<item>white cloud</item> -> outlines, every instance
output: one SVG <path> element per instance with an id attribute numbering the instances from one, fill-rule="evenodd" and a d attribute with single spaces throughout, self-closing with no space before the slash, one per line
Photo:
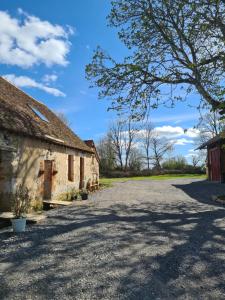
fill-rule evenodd
<path id="1" fill-rule="evenodd" d="M 193 144 L 198 137 L 199 135 L 199 131 L 198 129 L 190 128 L 184 129 L 179 126 L 175 126 L 165 125 L 163 126 L 159 126 L 154 128 L 152 134 L 160 137 L 164 139 L 169 140 L 174 143 L 174 145 L 180 146 L 184 146 L 188 144 Z M 138 134 L 142 135 L 144 130 L 141 130 Z"/>
<path id="2" fill-rule="evenodd" d="M 47 74 L 43 76 L 42 80 L 47 83 L 53 82 L 57 80 L 58 78 L 58 76 L 54 74 Z"/>
<path id="3" fill-rule="evenodd" d="M 189 129 L 185 130 L 185 134 L 187 137 L 194 138 L 198 138 L 200 134 L 200 131 L 198 129 L 192 128 L 187 128 Z"/>
<path id="4" fill-rule="evenodd" d="M 205 160 L 206 152 L 203 150 L 201 150 L 189 149 L 187 154 L 184 156 L 188 159 L 190 159 L 196 156 L 197 157 L 202 156 L 203 158 L 203 160 Z"/>
<path id="5" fill-rule="evenodd" d="M 3 76 L 4 78 L 14 84 L 15 86 L 20 87 L 26 87 L 37 88 L 44 91 L 57 97 L 65 97 L 66 95 L 61 91 L 55 88 L 50 87 L 36 81 L 29 77 L 25 76 L 19 76 L 17 77 L 13 74 L 8 74 Z"/>
<path id="6" fill-rule="evenodd" d="M 179 126 L 175 126 L 166 125 L 162 126 L 159 126 L 154 128 L 155 135 L 156 134 L 166 138 L 176 138 L 181 137 L 196 138 L 199 136 L 199 130 L 194 128 L 183 129 L 183 128 Z"/>
<path id="7" fill-rule="evenodd" d="M 184 138 L 180 138 L 178 139 L 177 139 L 173 141 L 174 143 L 174 145 L 184 146 L 185 145 L 194 143 L 193 140 L 191 140 Z"/>
<path id="8" fill-rule="evenodd" d="M 56 64 L 64 66 L 68 64 L 66 57 L 70 48 L 70 43 L 68 39 L 69 35 L 73 33 L 70 26 L 65 28 L 61 26 L 53 24 L 47 21 L 42 21 L 37 17 L 29 15 L 21 9 L 19 9 L 20 17 L 19 19 L 11 17 L 6 11 L 0 11 L 0 18 L 1 22 L 0 31 L 0 63 L 19 66 L 26 68 L 33 66 L 33 65 L 42 63 L 48 66 Z"/>
<path id="9" fill-rule="evenodd" d="M 184 129 L 182 127 L 176 126 L 165 125 L 163 126 L 159 126 L 154 128 L 154 133 L 163 137 L 168 138 L 178 137 L 184 135 Z"/>

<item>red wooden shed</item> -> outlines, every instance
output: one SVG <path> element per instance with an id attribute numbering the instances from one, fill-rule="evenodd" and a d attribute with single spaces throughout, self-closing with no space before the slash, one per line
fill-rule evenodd
<path id="1" fill-rule="evenodd" d="M 207 164 L 208 176 L 208 180 L 213 181 L 221 182 L 225 182 L 225 138 L 220 135 L 217 136 L 202 144 L 198 149 L 207 149 Z"/>

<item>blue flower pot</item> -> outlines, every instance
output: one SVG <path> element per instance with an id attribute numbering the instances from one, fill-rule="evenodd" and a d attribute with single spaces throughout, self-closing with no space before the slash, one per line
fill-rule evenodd
<path id="1" fill-rule="evenodd" d="M 18 219 L 11 219 L 12 224 L 13 232 L 17 233 L 22 232 L 24 232 L 26 227 L 26 218 L 20 218 Z"/>

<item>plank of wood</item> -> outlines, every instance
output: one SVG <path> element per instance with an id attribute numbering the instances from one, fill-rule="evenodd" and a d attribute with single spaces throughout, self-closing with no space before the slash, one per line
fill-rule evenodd
<path id="1" fill-rule="evenodd" d="M 63 201 L 49 200 L 43 200 L 43 203 L 46 204 L 58 205 L 67 206 L 72 204 L 72 201 Z"/>

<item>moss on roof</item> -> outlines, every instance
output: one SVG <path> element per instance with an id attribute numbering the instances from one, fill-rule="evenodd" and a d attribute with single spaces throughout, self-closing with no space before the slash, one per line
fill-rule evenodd
<path id="1" fill-rule="evenodd" d="M 60 144 L 86 152 L 93 152 L 90 148 L 46 106 L 28 95 L 1 77 L 0 78 L 0 127 L 8 130 L 38 138 L 54 143 Z"/>

